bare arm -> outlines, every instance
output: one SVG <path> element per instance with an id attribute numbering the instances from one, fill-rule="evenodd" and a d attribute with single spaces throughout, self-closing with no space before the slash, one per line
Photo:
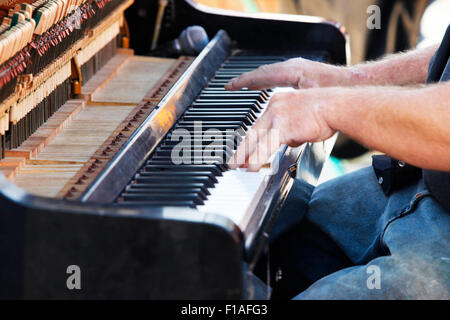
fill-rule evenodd
<path id="1" fill-rule="evenodd" d="M 361 143 L 416 166 L 428 169 L 450 171 L 450 82 L 421 88 L 377 87 L 366 87 L 346 88 L 340 87 L 300 90 L 294 92 L 277 94 L 272 98 L 267 110 L 250 131 L 252 132 L 241 144 L 230 162 L 230 167 L 248 166 L 250 170 L 258 170 L 268 158 L 282 144 L 298 146 L 306 142 L 321 141 L 330 137 L 337 131 L 343 132 Z M 268 130 L 278 130 L 280 139 L 277 143 L 265 144 L 261 143 Z"/>
<path id="2" fill-rule="evenodd" d="M 326 105 L 322 113 L 327 124 L 334 129 L 345 133 L 356 140 L 373 149 L 381 151 L 391 156 L 422 168 L 446 171 L 450 171 L 450 82 L 427 87 L 406 89 L 391 87 L 382 87 L 362 88 L 337 90 L 338 95 L 334 95 L 335 102 Z"/>
<path id="3" fill-rule="evenodd" d="M 270 65 L 263 66 L 254 71 L 244 74 L 233 80 L 225 87 L 229 90 L 238 90 L 245 87 L 253 89 L 258 89 L 284 86 L 304 89 L 307 88 L 341 86 L 370 85 L 411 85 L 424 83 L 426 78 L 429 63 L 438 46 L 436 45 L 423 49 L 417 49 L 406 53 L 402 53 L 388 56 L 381 60 L 362 64 L 350 67 L 341 67 L 307 60 L 301 58 L 291 59 L 287 61 Z"/>
<path id="4" fill-rule="evenodd" d="M 356 71 L 357 76 L 353 78 L 351 85 L 395 85 L 400 86 L 420 84 L 425 83 L 428 71 L 428 66 L 432 57 L 437 50 L 438 44 L 427 48 L 413 50 L 406 53 L 401 53 L 390 55 L 381 60 L 357 65 L 349 69 Z M 359 77 L 357 73 L 361 73 Z"/>

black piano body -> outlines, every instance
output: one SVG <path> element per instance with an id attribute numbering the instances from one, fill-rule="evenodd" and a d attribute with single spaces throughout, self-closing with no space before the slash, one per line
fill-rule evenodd
<path id="1" fill-rule="evenodd" d="M 313 184 L 317 182 L 323 163 L 331 150 L 332 144 L 309 144 L 300 149 L 286 148 L 280 162 L 279 169 L 272 177 L 264 194 L 257 205 L 254 216 L 243 230 L 228 218 L 214 213 L 201 213 L 190 207 L 118 205 L 113 203 L 122 189 L 156 147 L 217 70 L 231 54 L 292 57 L 301 56 L 337 64 L 347 64 L 348 44 L 344 30 L 334 24 L 314 18 L 274 15 L 250 16 L 236 13 L 231 14 L 198 7 L 187 1 L 181 3 L 178 9 L 182 14 L 173 31 L 175 35 L 186 26 L 196 24 L 204 26 L 208 33 L 216 35 L 158 106 L 153 117 L 149 117 L 79 201 L 68 201 L 39 197 L 27 193 L 17 187 L 0 174 L 0 297 L 5 298 L 112 299 L 235 299 L 250 298 L 247 288 L 246 268 L 255 264 L 264 245 L 267 235 L 296 175 Z M 78 266 L 81 272 L 81 288 L 69 290 L 67 283 L 71 273 L 70 266 Z M 154 120 L 167 113 L 174 120 L 170 123 Z"/>

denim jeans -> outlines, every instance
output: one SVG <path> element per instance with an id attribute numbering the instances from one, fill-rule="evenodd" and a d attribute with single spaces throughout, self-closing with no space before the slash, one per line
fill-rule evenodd
<path id="1" fill-rule="evenodd" d="M 422 179 L 387 196 L 383 193 L 372 168 L 369 167 L 322 184 L 315 188 L 299 180 L 296 181 L 275 224 L 266 257 L 256 266 L 255 273 L 264 280 L 267 272 L 273 288 L 272 298 L 319 299 L 450 299 L 450 247 L 450 213 L 440 206 L 425 187 Z"/>

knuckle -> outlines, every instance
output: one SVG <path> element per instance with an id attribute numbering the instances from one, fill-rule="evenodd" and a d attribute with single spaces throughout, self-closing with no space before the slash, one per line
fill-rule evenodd
<path id="1" fill-rule="evenodd" d="M 272 128 L 277 129 L 279 129 L 283 127 L 283 124 L 284 120 L 281 114 L 276 112 L 272 112 L 271 116 L 272 124 Z"/>
<path id="2" fill-rule="evenodd" d="M 265 64 L 267 65 L 263 65 L 259 67 L 258 66 L 258 70 L 263 73 L 267 73 L 271 72 L 272 67 L 270 66 L 272 65 L 269 65 Z"/>

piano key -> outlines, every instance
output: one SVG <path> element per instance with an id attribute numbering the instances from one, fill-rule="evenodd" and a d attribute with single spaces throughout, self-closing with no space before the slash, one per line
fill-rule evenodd
<path id="1" fill-rule="evenodd" d="M 206 100 L 217 99 L 224 101 L 229 100 L 235 100 L 252 99 L 256 100 L 262 103 L 266 101 L 266 99 L 259 94 L 252 94 L 238 93 L 228 92 L 226 93 L 202 93 L 196 101 L 202 100 Z"/>
<path id="2" fill-rule="evenodd" d="M 232 152 L 227 152 L 222 150 L 218 153 L 215 149 L 210 153 L 214 155 L 214 157 L 203 156 L 203 151 L 199 150 L 197 154 L 193 150 L 190 155 L 179 155 L 181 157 L 173 156 L 171 152 L 163 151 L 156 151 L 154 157 L 156 158 L 160 157 L 164 157 L 171 158 L 173 163 L 190 164 L 200 165 L 205 164 L 211 164 L 216 162 L 220 157 L 220 163 L 225 163 L 227 159 L 231 158 Z"/>
<path id="3" fill-rule="evenodd" d="M 202 189 L 203 188 L 190 188 L 186 187 L 166 188 L 160 188 L 159 186 L 156 188 L 152 188 L 138 187 L 139 185 L 135 186 L 137 187 L 129 186 L 126 187 L 124 192 L 137 194 L 138 193 L 157 193 L 155 192 L 162 193 L 170 194 L 179 193 L 195 193 L 199 195 L 204 201 L 210 193 L 206 188 Z"/>
<path id="4" fill-rule="evenodd" d="M 224 69 L 228 69 L 232 70 L 232 69 L 251 68 L 256 69 L 261 66 L 263 65 L 275 63 L 280 61 L 260 61 L 262 62 L 254 63 L 237 63 L 239 62 L 234 63 L 234 62 L 223 66 L 222 68 Z"/>
<path id="5" fill-rule="evenodd" d="M 211 142 L 213 138 L 214 139 L 219 143 L 221 140 L 223 144 L 229 145 L 233 145 L 238 144 L 241 140 L 242 142 L 242 136 L 238 133 L 240 132 L 233 132 L 231 135 L 230 133 L 226 131 L 224 132 L 220 131 L 220 135 L 215 134 L 217 133 L 209 132 L 203 132 L 200 137 L 197 138 L 197 134 L 193 135 L 195 136 L 191 138 L 191 143 L 202 141 Z M 180 141 L 179 137 L 173 140 L 172 141 L 171 136 L 162 142 L 163 143 L 178 144 Z"/>
<path id="6" fill-rule="evenodd" d="M 200 189 L 203 194 L 209 195 L 210 193 L 208 189 L 206 188 L 204 184 L 200 183 L 186 183 L 182 185 L 178 184 L 158 183 L 136 183 L 136 181 L 131 181 L 127 188 L 129 187 L 133 189 L 134 190 L 139 189 L 154 190 L 155 192 L 158 190 L 175 190 L 196 189 Z"/>
<path id="7" fill-rule="evenodd" d="M 216 112 L 212 113 L 201 112 L 195 109 L 193 113 L 186 113 L 177 123 L 193 123 L 197 122 L 204 123 L 213 123 L 211 122 L 221 124 L 243 123 L 249 125 L 251 124 L 245 122 L 249 122 L 248 121 L 252 122 L 251 118 L 249 118 L 246 114 L 242 113 L 238 113 L 234 112 L 233 114 L 228 113 L 228 114 Z"/>
<path id="8" fill-rule="evenodd" d="M 197 193 L 187 193 L 171 194 L 167 194 L 159 192 L 149 194 L 139 193 L 122 193 L 121 196 L 122 201 L 129 202 L 138 202 L 161 201 L 165 201 L 169 203 L 176 202 L 192 202 L 196 205 L 203 204 L 203 199 L 201 199 Z"/>
<path id="9" fill-rule="evenodd" d="M 251 100 L 239 100 L 223 102 L 216 100 L 208 100 L 200 99 L 196 101 L 191 105 L 192 109 L 205 107 L 212 108 L 218 107 L 237 108 L 247 107 L 251 108 L 254 112 L 258 112 L 262 110 L 263 109 L 259 101 Z"/>
<path id="10" fill-rule="evenodd" d="M 214 189 L 210 189 L 211 193 L 203 205 L 197 207 L 198 210 L 206 213 L 211 212 L 228 217 L 235 223 L 244 230 L 244 229 L 261 198 L 267 185 L 268 179 L 267 170 L 263 169 L 258 172 L 250 172 L 240 169 L 225 172 L 223 176 L 219 177 Z"/>
<path id="11" fill-rule="evenodd" d="M 155 206 L 159 207 L 164 206 L 171 207 L 169 206 L 176 207 L 188 207 L 195 208 L 196 206 L 195 201 L 192 200 L 188 201 L 179 201 L 169 200 L 165 201 L 157 200 L 135 201 L 127 200 L 126 202 L 123 198 L 119 197 L 118 200 L 118 205 L 125 205 L 129 206 L 132 205 L 136 205 L 140 207 L 145 205 L 150 206 Z"/>
<path id="12" fill-rule="evenodd" d="M 238 130 L 242 130 L 246 131 L 248 130 L 246 125 L 237 123 L 235 124 L 207 124 L 203 123 L 201 126 L 201 131 L 199 131 L 199 125 L 189 124 L 179 124 L 175 127 L 178 129 L 185 129 L 191 132 L 197 133 L 201 133 L 207 130 L 211 130 L 224 131 L 231 130 L 235 131 Z"/>
<path id="13" fill-rule="evenodd" d="M 204 152 L 214 153 L 214 155 L 219 155 L 219 153 L 221 157 L 228 157 L 232 154 L 234 149 L 230 148 L 229 146 L 223 145 L 214 145 L 212 146 L 208 145 L 204 145 L 206 146 L 199 148 L 201 149 L 195 148 L 195 147 L 191 149 L 191 155 L 189 156 L 193 156 L 197 153 L 201 155 Z M 155 156 L 174 156 L 173 153 L 174 146 L 160 146 L 156 152 L 155 151 Z M 185 157 L 189 157 L 184 154 L 180 157 L 184 158 Z"/>
<path id="14" fill-rule="evenodd" d="M 188 123 L 198 121 L 206 122 L 207 123 L 214 122 L 221 123 L 230 122 L 234 123 L 238 121 L 247 125 L 251 125 L 254 121 L 254 120 L 245 115 L 236 115 L 238 114 L 228 115 L 218 114 L 212 115 L 210 114 L 206 115 L 202 115 L 195 114 L 191 115 L 185 115 L 181 121 L 178 123 Z"/>
<path id="15" fill-rule="evenodd" d="M 237 144 L 231 140 L 227 140 L 217 139 L 208 137 L 201 139 L 192 139 L 190 144 L 183 145 L 183 147 L 191 147 L 192 152 L 197 151 L 201 151 L 208 147 L 214 147 L 218 148 L 219 147 L 224 150 L 232 149 Z M 162 143 L 155 152 L 172 150 L 179 145 L 180 142 L 174 141 L 170 141 Z"/>
<path id="16" fill-rule="evenodd" d="M 236 116 L 236 117 L 240 116 L 244 117 L 251 122 L 255 122 L 257 118 L 255 113 L 249 108 L 240 110 L 238 109 L 232 110 L 234 109 L 215 109 L 209 108 L 211 109 L 207 109 L 199 110 L 195 109 L 189 110 L 185 112 L 185 117 L 183 118 L 190 117 L 200 117 L 209 116 L 211 117 L 216 116 L 221 118 L 225 117 Z"/>
<path id="17" fill-rule="evenodd" d="M 240 92 L 244 93 L 249 92 L 260 93 L 266 97 L 269 98 L 269 92 L 271 92 L 267 89 L 261 90 L 250 90 L 246 88 L 244 88 L 239 90 L 233 91 L 232 92 L 240 93 Z M 220 86 L 212 87 L 208 85 L 208 86 L 203 89 L 202 92 L 218 91 L 221 92 L 228 92 L 230 91 L 226 90 L 224 86 Z"/>
<path id="18" fill-rule="evenodd" d="M 245 98 L 251 95 L 260 96 L 266 102 L 269 97 L 269 96 L 266 92 L 262 91 L 248 90 L 230 91 L 226 91 L 224 87 L 223 89 L 206 89 L 202 90 L 200 97 L 203 94 L 217 94 L 224 95 L 222 94 L 233 95 L 240 95 L 244 98 Z"/>
<path id="19" fill-rule="evenodd" d="M 172 180 L 168 180 L 167 177 L 150 177 L 142 176 L 141 174 L 137 174 L 134 178 L 137 184 L 138 183 L 164 183 L 182 186 L 186 184 L 198 183 L 202 183 L 203 184 L 207 187 L 211 187 L 215 184 L 214 183 L 209 177 L 198 176 L 184 177 L 179 177 L 175 178 Z"/>
<path id="20" fill-rule="evenodd" d="M 234 68 L 232 69 L 228 69 L 224 67 L 220 68 L 216 73 L 216 74 L 227 73 L 243 73 L 247 72 L 252 71 L 255 69 L 253 68 L 244 68 L 238 69 Z"/>
<path id="21" fill-rule="evenodd" d="M 222 170 L 216 166 L 214 165 L 205 165 L 199 166 L 195 165 L 159 165 L 151 164 L 149 160 L 147 162 L 143 168 L 147 171 L 166 171 L 164 170 L 173 171 L 207 171 L 212 173 L 216 175 L 217 176 L 221 175 L 224 170 Z"/>
<path id="22" fill-rule="evenodd" d="M 141 177 L 158 177 L 156 178 L 162 177 L 169 178 L 174 177 L 178 178 L 191 177 L 208 177 L 212 182 L 216 183 L 217 179 L 215 175 L 209 172 L 205 171 L 192 171 L 186 172 L 180 171 L 176 172 L 168 171 L 143 171 L 138 174 L 140 178 Z"/>
<path id="23" fill-rule="evenodd" d="M 225 166 L 226 165 L 226 161 L 223 157 L 215 156 L 196 156 L 194 152 L 190 158 L 189 156 L 189 161 L 188 163 L 184 162 L 179 163 L 185 165 L 198 164 L 212 164 Z M 164 162 L 164 164 L 174 164 L 172 156 L 168 156 L 154 155 L 151 160 L 153 164 L 154 162 L 152 161 L 161 161 L 158 163 Z"/>
<path id="24" fill-rule="evenodd" d="M 265 60 L 269 61 L 270 60 L 285 60 L 285 58 L 281 56 L 277 55 L 262 55 L 258 56 L 252 55 L 232 55 L 227 59 L 227 63 L 229 62 L 240 61 L 244 61 L 251 60 L 249 61 Z"/>
<path id="25" fill-rule="evenodd" d="M 226 138 L 223 137 L 223 135 L 212 135 L 214 134 L 208 135 L 207 133 L 203 133 L 203 136 L 200 138 L 191 138 L 190 141 L 191 146 L 205 146 L 209 145 L 213 142 L 218 145 L 226 145 L 230 146 L 236 143 L 238 143 L 237 142 L 234 136 L 229 136 Z M 177 140 L 171 140 L 163 141 L 161 145 L 159 146 L 175 146 L 181 143 L 180 142 L 180 141 L 176 139 Z"/>

